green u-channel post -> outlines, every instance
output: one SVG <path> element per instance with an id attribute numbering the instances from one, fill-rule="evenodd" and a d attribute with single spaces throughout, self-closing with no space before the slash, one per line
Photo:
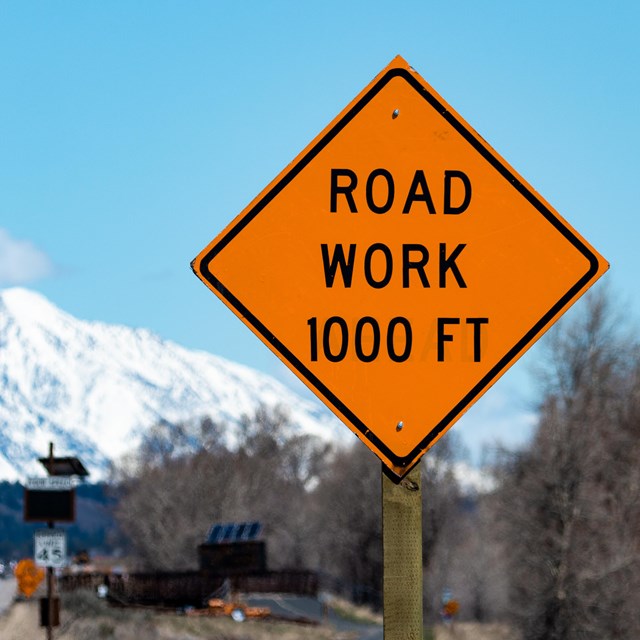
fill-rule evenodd
<path id="1" fill-rule="evenodd" d="M 418 464 L 399 482 L 392 480 L 387 474 L 383 465 L 382 478 L 383 579 L 384 640 L 423 640 L 423 622 L 422 597 L 423 593 L 422 560 L 422 501 L 420 464 Z"/>

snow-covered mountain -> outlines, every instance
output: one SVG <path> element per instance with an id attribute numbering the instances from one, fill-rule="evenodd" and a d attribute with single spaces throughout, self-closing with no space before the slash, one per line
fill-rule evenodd
<path id="1" fill-rule="evenodd" d="M 56 455 L 78 455 L 96 480 L 105 470 L 108 462 L 133 449 L 144 431 L 160 421 L 177 422 L 207 415 L 230 424 L 229 437 L 233 445 L 233 428 L 243 414 L 250 413 L 261 403 L 269 406 L 282 405 L 288 408 L 292 423 L 304 431 L 334 441 L 347 439 L 350 433 L 321 403 L 301 397 L 271 377 L 252 369 L 204 352 L 191 351 L 145 330 L 79 320 L 59 309 L 42 296 L 22 288 L 0 289 L 0 479 L 18 479 L 35 473 L 40 466 L 34 461 L 48 453 L 48 442 L 54 442 Z"/>

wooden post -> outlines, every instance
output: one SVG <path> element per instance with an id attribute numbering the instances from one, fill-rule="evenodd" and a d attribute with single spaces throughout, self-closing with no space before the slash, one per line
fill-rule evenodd
<path id="1" fill-rule="evenodd" d="M 422 554 L 422 502 L 420 464 L 418 464 L 398 483 L 388 476 L 383 465 L 382 482 L 383 572 L 384 640 L 423 640 L 423 624 L 422 595 L 423 591 Z"/>

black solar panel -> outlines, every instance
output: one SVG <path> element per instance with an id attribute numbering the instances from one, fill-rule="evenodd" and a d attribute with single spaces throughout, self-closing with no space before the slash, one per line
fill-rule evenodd
<path id="1" fill-rule="evenodd" d="M 246 523 L 217 523 L 212 525 L 207 536 L 207 544 L 218 544 L 243 541 L 253 541 L 259 536 L 262 530 L 262 525 L 258 522 L 250 522 Z"/>
<path id="2" fill-rule="evenodd" d="M 207 543 L 216 543 L 220 541 L 220 533 L 222 529 L 222 525 L 218 524 L 214 524 L 210 529 L 207 539 Z"/>
<path id="3" fill-rule="evenodd" d="M 243 539 L 248 540 L 255 540 L 259 535 L 261 533 L 262 527 L 261 523 L 257 522 L 249 523 L 249 529 L 245 538 Z"/>

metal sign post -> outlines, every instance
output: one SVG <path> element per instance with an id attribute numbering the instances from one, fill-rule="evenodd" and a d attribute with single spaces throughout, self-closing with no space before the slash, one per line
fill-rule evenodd
<path id="1" fill-rule="evenodd" d="M 53 636 L 53 625 L 52 627 L 53 619 L 53 567 L 47 567 L 47 603 L 48 609 L 46 633 L 47 640 L 52 640 Z M 53 523 L 49 523 L 51 529 L 53 527 Z"/>
<path id="2" fill-rule="evenodd" d="M 47 597 L 40 600 L 40 625 L 46 627 L 46 640 L 53 640 L 53 627 L 59 625 L 59 599 L 54 597 L 55 586 L 53 569 L 65 567 L 66 561 L 66 533 L 62 530 L 54 530 L 55 521 L 68 522 L 75 522 L 75 483 L 71 476 L 84 477 L 90 474 L 79 459 L 75 457 L 54 458 L 54 444 L 49 442 L 49 455 L 38 460 L 47 469 L 48 476 L 44 478 L 28 478 L 24 488 L 24 522 L 46 522 L 48 529 L 35 532 L 34 541 L 35 564 L 46 568 L 47 590 Z"/>
<path id="3" fill-rule="evenodd" d="M 47 566 L 47 604 L 48 608 L 47 623 L 47 640 L 52 640 L 53 636 L 53 616 L 54 612 L 53 599 L 53 566 Z M 49 448 L 49 464 L 53 467 L 54 454 L 53 450 L 54 446 L 51 441 Z M 47 523 L 49 529 L 54 529 L 54 523 L 52 520 Z"/>

